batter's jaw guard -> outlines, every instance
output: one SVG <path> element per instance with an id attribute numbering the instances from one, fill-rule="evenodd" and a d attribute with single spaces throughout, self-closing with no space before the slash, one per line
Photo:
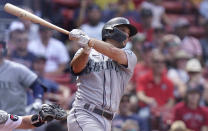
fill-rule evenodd
<path id="1" fill-rule="evenodd" d="M 7 54 L 7 49 L 6 42 L 2 41 L 0 41 L 0 57 L 5 57 Z"/>
<path id="2" fill-rule="evenodd" d="M 125 39 L 126 41 L 127 36 L 121 31 L 117 28 L 117 26 L 121 26 L 122 25 L 128 27 L 130 31 L 130 33 L 129 37 L 130 37 L 136 34 L 137 33 L 137 29 L 132 25 L 130 23 L 127 18 L 121 17 L 117 17 L 115 18 L 114 18 L 108 21 L 104 26 L 102 30 L 102 40 L 105 41 L 107 39 L 112 39 L 120 43 L 122 43 Z"/>

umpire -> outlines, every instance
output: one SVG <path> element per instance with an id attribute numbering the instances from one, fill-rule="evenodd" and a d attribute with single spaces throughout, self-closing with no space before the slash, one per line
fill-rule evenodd
<path id="1" fill-rule="evenodd" d="M 29 69 L 23 65 L 13 62 L 5 58 L 7 54 L 6 42 L 0 41 L 0 110 L 3 110 L 11 114 L 14 114 L 22 116 L 22 115 L 26 115 L 25 109 L 26 107 L 27 96 L 26 92 L 28 89 L 32 89 L 34 94 L 35 100 L 35 101 L 34 105 L 38 106 L 39 104 L 41 107 L 42 102 L 41 101 L 43 94 L 44 90 L 42 86 L 39 82 L 36 74 L 35 74 Z"/>
<path id="2" fill-rule="evenodd" d="M 77 79 L 77 84 L 78 88 L 73 106 L 68 117 L 68 130 L 73 131 L 111 131 L 111 122 L 115 114 L 118 110 L 120 100 L 124 92 L 126 86 L 133 73 L 133 70 L 137 62 L 137 59 L 135 55 L 132 51 L 128 49 L 124 49 L 127 43 L 129 38 L 137 33 L 136 27 L 132 26 L 126 18 L 120 17 L 116 17 L 107 22 L 104 26 L 102 30 L 102 41 L 93 38 L 89 38 L 82 30 L 76 29 L 72 30 L 69 34 L 69 39 L 77 41 L 83 48 L 79 49 L 71 62 L 71 67 L 74 74 L 78 76 Z"/>

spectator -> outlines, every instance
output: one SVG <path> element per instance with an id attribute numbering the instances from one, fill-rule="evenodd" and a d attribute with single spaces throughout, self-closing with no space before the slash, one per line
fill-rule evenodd
<path id="1" fill-rule="evenodd" d="M 35 40 L 39 38 L 38 29 L 39 29 L 38 25 L 33 23 L 29 20 L 20 19 L 20 21 L 24 24 L 24 28 L 27 33 L 28 33 L 29 41 L 31 41 Z M 34 13 L 32 9 L 28 7 L 24 7 L 22 8 L 32 13 Z"/>
<path id="2" fill-rule="evenodd" d="M 151 42 L 152 42 L 153 38 L 153 34 L 154 30 L 152 27 L 151 22 L 152 24 L 152 19 L 153 15 L 151 10 L 149 9 L 142 8 L 140 12 L 140 16 L 141 18 L 140 22 L 136 22 L 131 20 L 129 21 L 137 28 L 138 32 L 143 33 L 145 35 L 146 41 Z"/>
<path id="3" fill-rule="evenodd" d="M 151 59 L 152 59 L 152 66 L 151 71 L 147 73 L 138 79 L 137 84 L 137 94 L 140 104 L 140 109 L 138 113 L 140 118 L 148 124 L 149 123 L 150 115 L 151 110 L 160 110 L 157 112 L 161 113 L 163 109 L 165 110 L 169 110 L 173 105 L 174 104 L 173 93 L 173 84 L 168 78 L 165 72 L 164 57 L 157 49 L 153 51 Z M 149 127 L 150 127 L 150 125 L 146 126 Z"/>
<path id="4" fill-rule="evenodd" d="M 104 23 L 100 21 L 102 16 L 101 15 L 101 9 L 96 5 L 90 5 L 87 10 L 87 18 L 88 22 L 82 25 L 81 26 L 80 28 L 90 37 L 95 38 L 101 40 L 102 38 L 101 34 L 103 26 L 104 26 Z"/>
<path id="5" fill-rule="evenodd" d="M 202 51 L 201 46 L 199 40 L 191 36 L 190 37 L 189 30 L 190 24 L 188 20 L 185 18 L 181 18 L 177 20 L 174 26 L 174 28 L 176 35 L 178 35 L 182 41 L 181 45 L 181 49 L 182 49 L 188 53 L 193 57 L 195 57 L 201 60 L 202 55 Z"/>
<path id="6" fill-rule="evenodd" d="M 189 80 L 188 80 L 187 84 L 192 86 L 199 85 L 203 85 L 201 86 L 205 87 L 205 80 L 202 75 L 202 67 L 199 60 L 194 58 L 192 59 L 191 59 L 187 62 L 186 67 L 186 71 L 187 71 L 189 76 Z"/>
<path id="7" fill-rule="evenodd" d="M 132 77 L 132 81 L 135 86 L 136 86 L 136 84 L 139 78 L 144 75 L 148 72 L 151 71 L 151 67 L 152 63 L 151 61 L 152 51 L 154 47 L 155 46 L 151 43 L 145 43 L 139 51 L 140 55 L 141 55 L 142 59 L 138 59 L 142 61 L 138 62 L 134 69 L 134 72 Z"/>
<path id="8" fill-rule="evenodd" d="M 164 55 L 166 64 L 168 69 L 174 67 L 175 62 L 174 59 L 175 55 L 180 48 L 181 41 L 179 37 L 175 35 L 169 34 L 165 35 L 162 39 L 162 42 L 159 48 L 163 54 Z"/>
<path id="9" fill-rule="evenodd" d="M 175 89 L 174 88 L 175 92 L 174 90 L 174 95 L 177 101 L 179 101 L 185 96 L 186 88 L 186 83 L 188 82 L 189 78 L 188 73 L 186 71 L 186 64 L 189 58 L 190 58 L 189 54 L 188 54 L 184 51 L 183 50 L 179 50 L 175 55 L 174 59 L 175 65 L 176 63 L 175 68 L 172 68 L 168 70 L 168 75 L 169 79 L 171 79 L 173 81 Z"/>
<path id="10" fill-rule="evenodd" d="M 152 43 L 158 48 L 161 49 L 163 48 L 163 37 L 167 34 L 165 32 L 165 28 L 162 26 L 158 27 L 156 27 L 154 28 L 153 37 Z"/>
<path id="11" fill-rule="evenodd" d="M 131 120 L 131 121 L 136 123 L 136 126 L 141 128 L 140 126 L 143 126 L 141 125 L 142 123 L 142 122 L 137 115 L 132 113 L 130 110 L 130 96 L 126 94 L 127 95 L 123 95 L 123 96 L 120 103 L 119 110 L 119 114 L 115 116 L 115 118 L 113 120 L 112 125 L 112 129 L 114 130 L 118 129 L 116 130 L 121 130 L 123 125 L 125 125 L 123 124 L 129 120 Z"/>
<path id="12" fill-rule="evenodd" d="M 184 102 L 178 103 L 174 108 L 174 121 L 179 120 L 185 121 L 184 122 L 189 129 L 196 131 L 207 131 L 208 129 L 208 118 L 207 113 L 208 115 L 207 108 L 203 107 L 199 105 L 200 101 L 200 97 L 202 92 L 201 91 L 201 87 L 198 85 L 194 86 L 190 86 L 187 88 L 187 92 L 185 97 Z"/>
<path id="13" fill-rule="evenodd" d="M 132 111 L 136 113 L 138 110 L 138 99 L 136 93 L 136 85 L 140 77 L 141 77 L 150 71 L 151 71 L 151 66 L 152 64 L 151 59 L 152 51 L 154 47 L 155 46 L 151 43 L 146 43 L 141 45 L 142 46 L 141 49 L 138 49 L 138 53 L 141 57 L 142 58 L 137 60 L 141 61 L 137 63 L 134 69 L 133 75 L 131 81 L 130 80 L 127 87 L 127 91 L 132 94 L 131 100 L 134 100 L 130 103 L 132 103 L 131 108 Z M 142 44 L 140 43 L 135 43 L 132 45 L 137 44 Z M 134 49 L 135 50 L 136 46 Z"/>
<path id="14" fill-rule="evenodd" d="M 142 5 L 141 3 L 141 8 L 151 9 L 149 10 L 151 10 L 153 14 L 152 27 L 155 28 L 163 26 L 162 22 L 164 22 L 166 24 L 170 23 L 168 21 L 168 19 L 165 13 L 165 9 L 162 5 L 162 0 L 146 0 L 148 1 L 143 1 Z"/>
<path id="15" fill-rule="evenodd" d="M 60 85 L 57 83 L 44 77 L 44 69 L 46 62 L 46 58 L 43 56 L 37 56 L 37 57 L 33 62 L 33 68 L 34 72 L 38 75 L 40 81 L 47 87 L 47 91 L 44 95 L 44 99 L 46 103 L 49 102 L 55 102 L 59 104 L 63 107 L 68 108 L 68 103 L 70 95 L 70 91 L 68 87 L 61 85 Z M 29 98 L 32 98 L 31 95 L 29 95 Z"/>
<path id="16" fill-rule="evenodd" d="M 9 30 L 11 31 L 16 29 L 20 29 L 25 30 L 28 34 L 29 41 L 35 40 L 39 38 L 38 31 L 38 25 L 33 23 L 32 22 L 28 20 L 20 19 L 20 21 L 14 20 L 16 21 L 11 22 L 10 27 L 9 25 Z M 34 12 L 30 9 L 31 8 L 26 7 L 24 7 L 24 9 L 32 13 Z"/>
<path id="17" fill-rule="evenodd" d="M 136 54 L 137 58 L 137 60 L 141 60 L 142 58 L 141 59 L 141 54 L 140 54 L 142 50 L 142 46 L 145 42 L 145 38 L 146 39 L 144 34 L 140 33 L 138 33 L 133 37 L 132 37 L 131 41 L 132 47 L 133 48 L 131 48 L 134 53 Z"/>
<path id="18" fill-rule="evenodd" d="M 46 57 L 47 59 L 45 68 L 45 72 L 51 74 L 59 74 L 63 73 L 64 70 L 67 63 L 68 61 L 69 63 L 69 57 L 66 48 L 62 42 L 52 37 L 52 31 L 46 27 L 40 26 L 39 31 L 40 35 L 40 39 L 38 39 L 29 43 L 28 48 L 28 50 L 35 54 L 36 55 L 42 55 Z"/>
<path id="19" fill-rule="evenodd" d="M 207 15 L 208 9 L 208 0 L 204 0 L 200 2 L 202 3 L 199 4 L 199 11 L 202 16 L 207 20 L 208 20 L 208 13 Z"/>
<path id="20" fill-rule="evenodd" d="M 7 57 L 10 57 L 12 53 L 15 49 L 15 41 L 14 41 L 17 34 L 18 34 L 18 30 L 24 30 L 24 26 L 23 23 L 22 23 L 18 21 L 13 21 L 10 25 L 9 27 L 8 38 L 7 37 L 8 41 L 8 46 L 7 44 L 8 49 L 7 53 Z"/>
<path id="21" fill-rule="evenodd" d="M 184 122 L 180 120 L 178 120 L 173 123 L 172 124 L 169 131 L 191 131 L 191 130 L 187 128 Z"/>
<path id="22" fill-rule="evenodd" d="M 202 47 L 202 51 L 203 55 L 202 56 L 202 60 L 205 66 L 208 66 L 208 19 L 203 25 L 205 32 L 204 37 L 200 39 L 201 47 Z"/>
<path id="23" fill-rule="evenodd" d="M 11 60 L 24 65 L 31 69 L 32 67 L 32 62 L 35 58 L 35 55 L 27 50 L 28 44 L 28 35 L 26 31 L 24 30 L 17 29 L 15 32 L 16 32 L 15 37 L 11 37 L 11 40 L 9 41 L 13 41 L 14 47 L 15 45 L 15 49 L 11 54 Z"/>
<path id="24" fill-rule="evenodd" d="M 200 60 L 195 59 L 191 59 L 187 62 L 186 69 L 187 70 L 189 77 L 189 79 L 187 83 L 188 85 L 193 86 L 200 85 L 203 91 L 202 97 L 203 96 L 201 100 L 202 104 L 207 105 L 208 101 L 208 93 L 207 95 L 208 89 L 207 82 L 204 78 L 202 74 L 202 67 L 199 61 Z"/>
<path id="25" fill-rule="evenodd" d="M 84 23 L 82 22 L 86 22 L 87 17 L 86 16 L 87 8 L 95 3 L 93 3 L 93 0 L 81 0 L 80 3 L 80 8 L 77 8 L 75 11 L 74 16 L 73 20 L 74 18 L 77 27 L 79 27 Z"/>
<path id="26" fill-rule="evenodd" d="M 109 20 L 114 17 L 124 17 L 131 21 L 138 22 L 140 21 L 140 17 L 138 12 L 135 10 L 131 10 L 129 4 L 130 6 L 131 1 L 121 0 L 116 0 L 118 1 L 112 4 L 112 5 L 105 9 L 104 8 L 103 15 L 103 21 L 105 21 L 105 22 Z"/>

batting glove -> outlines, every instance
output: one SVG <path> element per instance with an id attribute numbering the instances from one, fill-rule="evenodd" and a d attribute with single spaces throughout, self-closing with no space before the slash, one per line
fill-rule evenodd
<path id="1" fill-rule="evenodd" d="M 81 46 L 86 47 L 84 46 L 88 46 L 88 43 L 90 39 L 89 36 L 86 35 L 85 32 L 81 31 L 83 30 L 77 29 L 73 29 L 69 34 L 69 38 L 70 40 L 74 40 L 78 42 Z"/>

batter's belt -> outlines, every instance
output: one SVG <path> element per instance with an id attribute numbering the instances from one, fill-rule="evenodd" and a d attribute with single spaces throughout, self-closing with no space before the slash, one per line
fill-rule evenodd
<path id="1" fill-rule="evenodd" d="M 84 109 L 89 110 L 93 112 L 108 119 L 108 120 L 112 120 L 114 116 L 114 114 L 113 113 L 109 113 L 103 110 L 96 107 L 96 106 L 91 110 L 90 109 L 90 104 L 86 103 L 85 105 L 84 103 Z"/>

